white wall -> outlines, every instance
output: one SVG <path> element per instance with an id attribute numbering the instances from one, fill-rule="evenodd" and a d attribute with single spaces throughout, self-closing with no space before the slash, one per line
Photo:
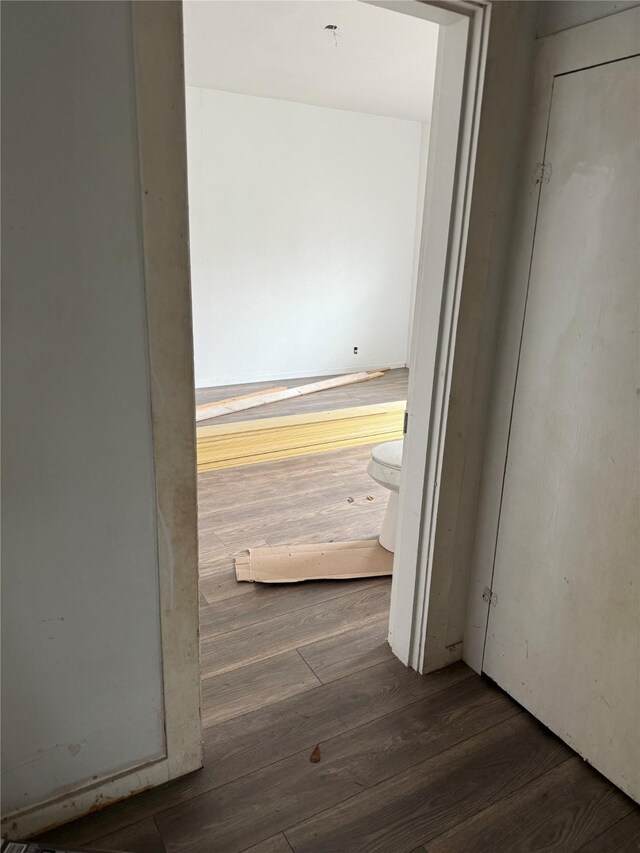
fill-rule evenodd
<path id="1" fill-rule="evenodd" d="M 5 815 L 164 753 L 163 714 L 153 457 L 143 275 L 141 260 L 138 170 L 129 4 L 117 2 L 69 3 L 2 3 L 2 81 L 3 403 L 2 790 Z"/>
<path id="2" fill-rule="evenodd" d="M 384 366 L 402 366 L 406 363 L 413 269 L 421 132 L 421 123 L 190 87 L 187 91 L 191 244 L 196 386 L 201 386 L 328 374 Z"/>
<path id="3" fill-rule="evenodd" d="M 413 332 L 414 312 L 416 301 L 420 256 L 421 243 L 424 215 L 430 132 L 430 122 L 422 122 L 421 127 L 420 147 L 418 177 L 418 186 L 415 229 L 413 267 L 413 277 L 410 298 L 410 309 L 408 330 L 407 365 L 411 366 L 413 355 Z"/>

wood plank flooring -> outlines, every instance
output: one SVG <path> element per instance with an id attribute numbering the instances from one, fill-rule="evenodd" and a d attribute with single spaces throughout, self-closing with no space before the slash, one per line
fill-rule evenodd
<path id="1" fill-rule="evenodd" d="M 494 685 L 459 664 L 421 678 L 392 657 L 386 639 L 390 582 L 382 579 L 275 586 L 235 582 L 232 557 L 251 545 L 375 538 L 380 528 L 388 494 L 365 474 L 369 451 L 367 447 L 210 473 L 200 476 L 202 683 L 205 760 L 203 770 L 142 794 L 44 835 L 46 841 L 139 853 L 434 853 L 522 853 L 526 851 L 604 853 L 640 851 L 640 810 Z"/>
<path id="2" fill-rule="evenodd" d="M 388 371 L 381 377 L 369 381 L 323 391 L 299 398 L 274 403 L 200 422 L 200 424 L 230 423 L 265 418 L 331 410 L 407 399 L 408 371 L 405 367 Z M 208 388 L 196 389 L 196 403 L 200 404 L 225 399 L 233 396 L 267 389 L 277 385 L 285 385 L 290 388 L 326 379 L 327 375 L 288 380 L 221 386 Z"/>

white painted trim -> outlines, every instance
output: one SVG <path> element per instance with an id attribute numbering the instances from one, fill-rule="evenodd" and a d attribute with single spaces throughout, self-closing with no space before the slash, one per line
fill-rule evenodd
<path id="1" fill-rule="evenodd" d="M 485 456 L 479 498 L 480 511 L 478 515 L 464 638 L 463 659 L 478 673 L 482 668 L 489 604 L 482 598 L 485 587 L 491 588 L 512 409 L 515 392 L 519 352 L 524 319 L 540 187 L 534 177 L 538 165 L 543 159 L 554 77 L 589 66 L 610 62 L 639 52 L 640 6 L 632 9 L 543 38 L 538 43 L 534 77 L 534 87 L 527 138 L 528 142 L 523 160 L 511 254 L 505 279 L 509 284 L 506 293 L 494 382 Z"/>
<path id="2" fill-rule="evenodd" d="M 408 427 L 399 500 L 401 508 L 391 601 L 389 640 L 393 651 L 402 661 L 418 671 L 440 667 L 460 657 L 460 649 L 447 650 L 444 632 L 433 629 L 446 608 L 446 602 L 434 601 L 433 570 L 434 545 L 439 525 L 448 523 L 444 513 L 439 513 L 439 497 L 458 315 L 474 167 L 490 7 L 483 3 L 417 3 L 408 1 L 390 3 L 388 8 L 430 18 L 441 24 L 432 119 L 422 241 L 413 338 L 417 342 L 409 389 Z"/>
<path id="3" fill-rule="evenodd" d="M 170 780 L 203 766 L 200 699 L 196 446 L 194 415 L 195 404 L 190 281 L 185 99 L 182 12 L 182 3 L 150 0 L 131 3 L 136 84 L 144 258 L 156 480 L 165 719 L 168 776 Z"/>
<path id="4" fill-rule="evenodd" d="M 151 396 L 158 529 L 160 610 L 164 692 L 166 757 L 101 778 L 50 800 L 4 816 L 2 834 L 22 839 L 199 768 L 202 764 L 199 667 L 197 509 L 193 373 L 188 237 L 185 110 L 182 53 L 182 6 L 180 2 L 131 2 L 132 42 L 135 71 L 143 244 L 149 355 L 152 381 Z"/>

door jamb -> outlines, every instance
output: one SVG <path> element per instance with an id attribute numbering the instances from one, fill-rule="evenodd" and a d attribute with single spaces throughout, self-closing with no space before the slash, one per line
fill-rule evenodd
<path id="1" fill-rule="evenodd" d="M 437 532 L 449 523 L 447 508 L 440 505 L 439 498 L 456 343 L 456 332 L 469 219 L 491 7 L 488 2 L 397 0 L 370 0 L 373 4 L 440 23 L 435 88 L 413 334 L 415 351 L 409 383 L 407 427 L 400 493 L 400 519 L 391 594 L 389 640 L 393 653 L 408 666 L 420 672 L 438 668 L 462 657 L 459 642 L 449 648 L 446 637 L 448 603 L 441 592 L 440 578 L 450 573 L 450 566 L 437 564 L 434 557 Z"/>
<path id="2" fill-rule="evenodd" d="M 156 490 L 160 607 L 166 750 L 166 778 L 170 780 L 203 766 L 199 654 L 199 599 L 195 411 L 195 388 L 193 362 L 186 141 L 186 122 L 182 2 L 134 2 L 131 7 L 140 183 L 140 199 L 151 389 L 151 400 Z"/>
<path id="3" fill-rule="evenodd" d="M 155 480 L 164 714 L 165 754 L 159 758 L 104 776 L 38 804 L 3 816 L 1 832 L 14 839 L 33 835 L 202 767 L 202 742 L 200 712 L 197 517 L 193 367 L 190 294 L 184 88 L 182 53 L 182 3 L 153 1 L 131 3 L 131 47 L 134 65 L 140 184 L 140 208 L 151 387 L 151 408 Z"/>

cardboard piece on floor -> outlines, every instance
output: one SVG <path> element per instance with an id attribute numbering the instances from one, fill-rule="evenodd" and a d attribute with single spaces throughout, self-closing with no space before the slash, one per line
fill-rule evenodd
<path id="1" fill-rule="evenodd" d="M 196 405 L 196 421 L 207 419 L 210 416 L 205 417 L 203 413 L 207 412 L 218 407 L 233 403 L 240 400 L 244 400 L 253 398 L 287 390 L 287 386 L 278 386 L 258 391 L 206 403 Z"/>
<path id="2" fill-rule="evenodd" d="M 270 403 L 306 395 L 320 391 L 377 378 L 384 375 L 388 368 L 373 372 L 363 372 L 338 376 L 305 385 L 270 393 L 254 396 L 250 399 L 239 399 L 234 402 L 212 404 L 206 412 L 196 412 L 196 421 L 217 417 L 222 415 L 241 411 Z"/>
<path id="3" fill-rule="evenodd" d="M 239 556 L 235 558 L 236 576 L 238 581 L 270 583 L 289 583 L 323 579 L 338 580 L 391 575 L 394 555 L 382 547 L 377 540 L 372 540 L 295 545 L 269 546 L 249 549 L 248 555 Z"/>

